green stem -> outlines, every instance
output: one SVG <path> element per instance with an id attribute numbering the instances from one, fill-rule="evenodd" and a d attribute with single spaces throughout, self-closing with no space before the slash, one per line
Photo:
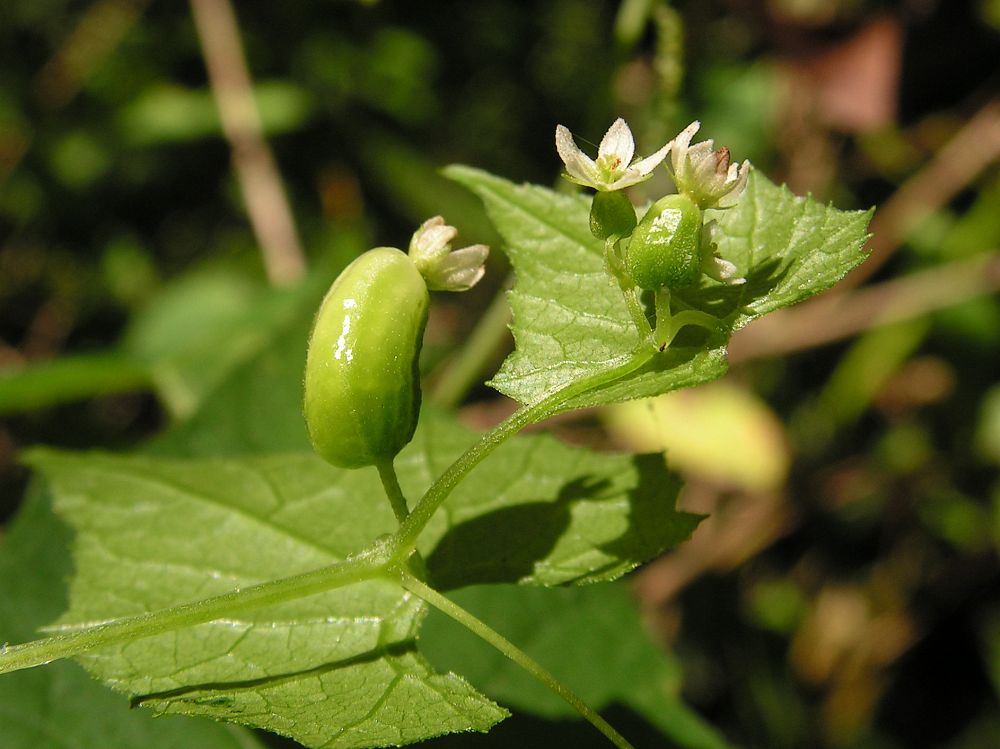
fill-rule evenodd
<path id="1" fill-rule="evenodd" d="M 527 654 L 482 621 L 443 595 L 407 573 L 401 572 L 401 585 L 462 625 L 495 648 L 568 703 L 575 710 L 620 749 L 634 749 L 634 747 L 594 710 L 587 705 L 584 701 Z"/>
<path id="2" fill-rule="evenodd" d="M 428 490 L 409 515 L 391 461 L 378 468 L 400 526 L 396 534 L 386 541 L 377 540 L 366 550 L 341 562 L 316 570 L 236 590 L 203 600 L 143 614 L 116 619 L 19 645 L 0 647 L 0 674 L 42 665 L 58 659 L 73 657 L 92 650 L 212 621 L 238 611 L 281 603 L 361 582 L 383 574 L 392 565 L 411 561 L 418 537 L 438 508 L 458 483 L 484 458 L 523 427 L 553 414 L 575 397 L 589 390 L 614 381 L 639 369 L 655 355 L 655 350 L 643 347 L 619 360 L 610 368 L 567 384 L 534 404 L 523 408 L 485 435 L 450 466 Z M 414 566 L 419 573 L 420 561 L 417 557 Z"/>
<path id="3" fill-rule="evenodd" d="M 406 499 L 403 494 L 394 468 L 393 459 L 389 459 L 376 464 L 377 470 L 393 512 L 398 523 L 402 524 L 410 514 Z"/>
<path id="4" fill-rule="evenodd" d="M 619 235 L 612 235 L 605 240 L 605 260 L 608 272 L 617 281 L 625 302 L 627 310 L 641 336 L 648 336 L 651 331 L 651 327 L 637 293 L 634 282 L 627 270 L 621 256 L 620 239 Z"/>
<path id="5" fill-rule="evenodd" d="M 418 502 L 407 519 L 403 522 L 395 538 L 396 545 L 395 558 L 399 560 L 405 559 L 416 547 L 417 538 L 440 506 L 458 483 L 481 461 L 504 442 L 524 427 L 552 415 L 573 398 L 589 390 L 614 381 L 639 369 L 655 355 L 655 349 L 644 346 L 636 351 L 620 359 L 614 366 L 589 376 L 571 382 L 532 405 L 523 407 L 486 434 L 453 463 L 448 468 L 432 485 Z"/>
<path id="6" fill-rule="evenodd" d="M 659 351 L 665 350 L 683 327 L 690 325 L 694 325 L 712 330 L 718 330 L 721 324 L 720 320 L 707 313 L 696 310 L 685 310 L 675 314 L 671 313 L 670 308 L 671 295 L 669 289 L 663 288 L 655 293 L 655 303 L 656 325 L 653 335 L 655 344 Z"/>
<path id="7" fill-rule="evenodd" d="M 207 599 L 166 609 L 118 619 L 23 644 L 0 647 L 0 674 L 42 665 L 58 659 L 76 656 L 91 650 L 212 621 L 241 610 L 271 605 L 357 583 L 383 574 L 388 562 L 384 545 L 377 545 L 364 553 L 321 569 L 236 590 Z"/>
<path id="8" fill-rule="evenodd" d="M 627 287 L 621 284 L 621 290 L 629 313 L 640 335 L 647 337 L 653 332 L 644 310 L 635 287 Z"/>
<path id="9" fill-rule="evenodd" d="M 154 385 L 153 373 L 150 366 L 134 357 L 117 352 L 65 356 L 49 361 L 33 363 L 0 371 L 0 416 L 46 408 L 96 396 L 151 389 Z"/>
<path id="10" fill-rule="evenodd" d="M 476 325 L 472 333 L 448 364 L 444 371 L 433 387 L 431 398 L 437 403 L 447 408 L 456 408 L 469 390 L 478 382 L 486 366 L 496 355 L 502 343 L 509 335 L 508 329 L 511 315 L 505 290 L 509 284 L 505 283 L 504 288 L 495 297 Z"/>

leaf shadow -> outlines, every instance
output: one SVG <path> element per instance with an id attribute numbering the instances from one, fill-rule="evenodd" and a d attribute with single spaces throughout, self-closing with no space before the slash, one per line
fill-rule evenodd
<path id="1" fill-rule="evenodd" d="M 745 284 L 733 285 L 715 284 L 677 292 L 676 296 L 688 307 L 706 312 L 731 324 L 740 314 L 742 309 L 772 294 L 786 278 L 792 267 L 792 262 L 782 262 L 782 258 L 772 258 L 756 265 L 748 273 Z"/>
<path id="2" fill-rule="evenodd" d="M 549 557 L 565 534 L 571 531 L 573 504 L 581 501 L 596 502 L 618 500 L 622 495 L 609 481 L 580 476 L 565 484 L 554 500 L 529 502 L 485 513 L 449 528 L 426 560 L 431 581 L 441 591 L 479 584 L 518 583 L 538 574 L 540 564 Z M 626 526 L 615 539 L 593 546 L 611 557 L 606 564 L 591 569 L 566 584 L 612 578 L 650 559 L 688 537 L 701 517 L 674 510 L 681 481 L 666 471 L 661 454 L 632 456 L 632 461 L 638 480 L 625 494 L 628 507 Z"/>
<path id="3" fill-rule="evenodd" d="M 439 590 L 448 590 L 475 584 L 498 583 L 515 583 L 534 574 L 536 562 L 548 556 L 569 526 L 571 505 L 580 500 L 593 499 L 610 484 L 607 480 L 595 480 L 588 476 L 582 476 L 565 483 L 554 500 L 531 501 L 489 512 L 451 527 L 439 541 L 426 561 L 431 580 Z"/>
<path id="4" fill-rule="evenodd" d="M 319 676 L 339 670 L 375 662 L 383 658 L 402 656 L 416 651 L 416 642 L 412 638 L 387 644 L 346 658 L 317 665 L 309 668 L 250 679 L 189 684 L 172 689 L 131 696 L 130 707 L 138 707 L 152 701 L 174 700 L 226 710 L 235 710 L 235 700 L 225 693 L 240 691 L 252 691 L 268 687 L 275 687 L 288 682 L 314 676 Z"/>
<path id="5" fill-rule="evenodd" d="M 638 477 L 637 485 L 629 491 L 629 521 L 627 527 L 619 537 L 599 546 L 602 550 L 631 566 L 637 566 L 688 538 L 703 516 L 676 510 L 676 501 L 682 485 L 679 478 L 667 470 L 662 454 L 644 454 L 634 456 L 632 461 Z"/>

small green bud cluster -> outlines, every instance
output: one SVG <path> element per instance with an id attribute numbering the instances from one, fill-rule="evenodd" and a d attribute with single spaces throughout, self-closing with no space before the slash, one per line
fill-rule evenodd
<path id="1" fill-rule="evenodd" d="M 565 165 L 568 180 L 597 189 L 591 206 L 590 231 L 608 244 L 608 267 L 625 289 L 629 285 L 652 291 L 675 289 L 696 285 L 703 274 L 727 284 L 743 283 L 735 265 L 718 257 L 712 239 L 713 223 L 704 223 L 702 211 L 707 208 L 725 208 L 733 206 L 747 183 L 750 163 L 731 164 L 728 148 L 715 149 L 711 140 L 691 145 L 690 141 L 700 124 L 695 122 L 651 156 L 634 162 L 634 139 L 626 123 L 620 119 L 615 122 L 601 141 L 596 161 L 592 160 L 577 147 L 569 130 L 560 125 L 556 132 L 557 149 Z M 670 154 L 668 166 L 678 191 L 655 202 L 639 221 L 631 203 L 621 190 L 651 178 L 653 169 Z"/>

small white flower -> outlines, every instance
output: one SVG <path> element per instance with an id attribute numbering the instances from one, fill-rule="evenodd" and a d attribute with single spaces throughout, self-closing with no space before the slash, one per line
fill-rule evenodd
<path id="1" fill-rule="evenodd" d="M 669 143 L 650 156 L 632 163 L 635 149 L 634 139 L 630 129 L 623 119 L 619 118 L 610 127 L 600 143 L 596 161 L 587 156 L 576 144 L 570 131 L 563 125 L 557 125 L 555 138 L 557 150 L 566 167 L 566 177 L 575 183 L 602 191 L 617 191 L 649 179 L 653 170 L 665 159 L 670 148 Z"/>
<path id="2" fill-rule="evenodd" d="M 736 265 L 729 261 L 717 256 L 717 237 L 719 230 L 717 222 L 712 220 L 703 224 L 702 243 L 703 248 L 701 271 L 707 276 L 715 280 L 730 286 L 739 285 L 746 283 L 746 278 L 738 275 L 738 269 Z"/>
<path id="3" fill-rule="evenodd" d="M 738 269 L 734 264 L 710 253 L 705 255 L 703 260 L 701 269 L 704 274 L 717 281 L 730 285 L 740 285 L 746 283 L 746 278 L 738 276 Z"/>
<path id="4" fill-rule="evenodd" d="M 713 141 L 709 140 L 690 145 L 691 139 L 700 127 L 700 122 L 694 121 L 670 143 L 671 158 L 668 166 L 678 191 L 688 196 L 702 208 L 727 208 L 733 206 L 746 186 L 749 173 L 749 162 L 745 161 L 741 164 L 730 163 L 730 151 L 725 147 L 715 150 Z"/>
<path id="5" fill-rule="evenodd" d="M 457 237 L 457 229 L 445 223 L 442 216 L 435 216 L 422 224 L 413 235 L 409 247 L 409 254 L 431 290 L 462 291 L 470 289 L 482 278 L 485 272 L 484 264 L 490 250 L 486 245 L 478 244 L 452 251 L 450 243 Z"/>

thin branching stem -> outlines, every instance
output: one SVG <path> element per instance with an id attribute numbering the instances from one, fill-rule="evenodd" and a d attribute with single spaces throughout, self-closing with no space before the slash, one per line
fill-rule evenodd
<path id="1" fill-rule="evenodd" d="M 397 559 L 405 559 L 413 552 L 420 534 L 440 506 L 459 482 L 480 462 L 508 439 L 526 426 L 548 417 L 559 411 L 574 398 L 588 391 L 617 380 L 636 371 L 646 364 L 657 353 L 651 347 L 643 346 L 638 350 L 618 359 L 607 368 L 587 377 L 576 380 L 550 394 L 534 404 L 520 409 L 496 427 L 485 434 L 444 472 L 424 494 L 400 528 L 395 540 L 397 545 L 396 554 Z"/>
<path id="2" fill-rule="evenodd" d="M 565 701 L 585 719 L 620 749 L 635 749 L 624 737 L 577 695 L 531 657 L 484 622 L 443 595 L 404 571 L 401 575 L 401 585 L 468 629 L 526 671 Z"/>
<path id="3" fill-rule="evenodd" d="M 120 618 L 74 630 L 67 630 L 47 638 L 13 646 L 4 645 L 0 650 L 0 674 L 46 664 L 58 659 L 73 657 L 89 651 L 215 620 L 239 611 L 276 604 L 364 581 L 383 574 L 387 564 L 386 555 L 376 553 L 374 548 L 365 553 L 321 569 L 240 589 L 199 601 L 134 616 Z"/>
<path id="4" fill-rule="evenodd" d="M 393 512 L 398 523 L 403 523 L 409 515 L 409 508 L 405 497 L 402 492 L 394 466 L 393 459 L 389 459 L 376 464 L 377 470 Z"/>
<path id="5" fill-rule="evenodd" d="M 199 601 L 141 614 L 65 629 L 50 637 L 18 645 L 0 647 L 0 674 L 42 665 L 58 659 L 74 657 L 93 650 L 212 621 L 239 611 L 273 605 L 332 590 L 386 575 L 388 570 L 398 567 L 410 570 L 406 574 L 420 573 L 422 562 L 414 552 L 418 536 L 453 488 L 485 457 L 525 426 L 547 417 L 560 410 L 581 394 L 617 380 L 639 369 L 655 355 L 654 350 L 643 347 L 599 372 L 572 382 L 531 406 L 524 407 L 484 436 L 449 467 L 424 495 L 410 514 L 405 514 L 407 506 L 391 463 L 378 468 L 400 526 L 394 536 L 377 540 L 361 553 L 324 568 L 240 589 Z"/>

